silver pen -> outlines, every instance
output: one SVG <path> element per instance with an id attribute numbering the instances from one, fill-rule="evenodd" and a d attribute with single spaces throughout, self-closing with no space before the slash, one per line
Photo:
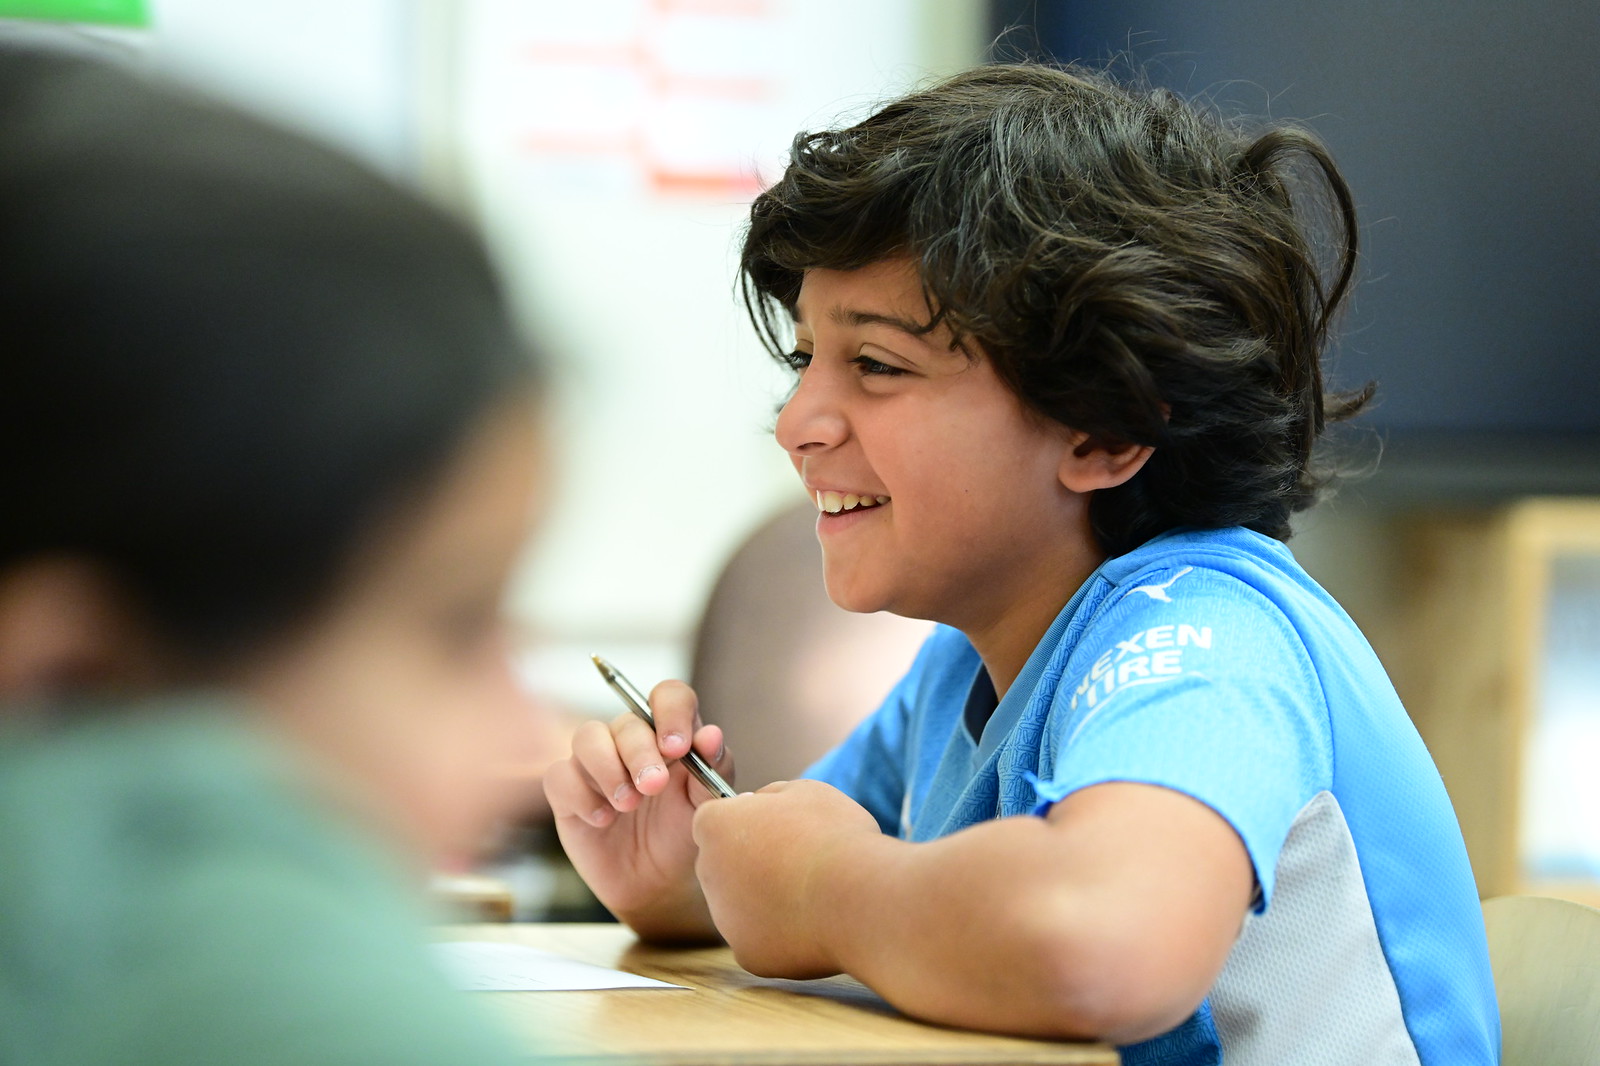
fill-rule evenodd
<path id="1" fill-rule="evenodd" d="M 653 728 L 655 723 L 648 705 L 648 699 L 605 659 L 598 655 L 590 656 L 605 681 L 619 696 L 632 712 Z M 731 798 L 736 794 L 729 784 L 692 748 L 682 759 L 689 771 L 716 797 Z"/>

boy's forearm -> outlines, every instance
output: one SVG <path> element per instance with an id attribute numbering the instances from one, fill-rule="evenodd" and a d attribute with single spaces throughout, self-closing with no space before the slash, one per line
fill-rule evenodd
<path id="1" fill-rule="evenodd" d="M 1057 843 L 1044 819 L 1014 818 L 993 822 L 928 844 L 910 844 L 887 837 L 857 842 L 828 858 L 828 869 L 820 872 L 812 925 L 841 970 L 856 977 L 907 1013 L 944 1024 L 1052 1038 L 1141 1039 L 1180 1023 L 1194 1004 L 1166 1005 L 1141 985 L 1137 943 L 1121 934 L 1130 924 L 1092 888 L 1078 884 L 1053 853 Z"/>
<path id="2" fill-rule="evenodd" d="M 998 851 L 1012 851 L 998 836 L 1019 837 L 1028 830 L 992 823 L 997 840 L 984 840 L 970 833 L 927 844 L 910 844 L 887 837 L 859 842 L 834 854 L 814 882 L 820 886 L 812 925 L 841 970 L 864 982 L 907 1013 L 945 1024 L 1051 1036 L 1098 1036 L 1088 1011 L 1074 1007 L 1071 987 L 1058 987 L 1059 974 L 1072 969 L 1069 959 L 1045 969 L 1042 957 L 1072 953 L 1069 933 L 1048 926 L 1070 925 L 1069 907 L 1059 900 L 1038 897 L 1021 870 L 1015 878 L 990 866 Z"/>

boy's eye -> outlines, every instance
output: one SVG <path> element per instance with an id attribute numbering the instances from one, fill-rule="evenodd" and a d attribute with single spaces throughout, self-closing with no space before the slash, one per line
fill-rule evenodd
<path id="1" fill-rule="evenodd" d="M 798 372 L 807 368 L 812 360 L 812 353 L 796 349 L 785 354 L 783 360 L 791 370 Z"/>
<path id="2" fill-rule="evenodd" d="M 904 370 L 881 362 L 863 354 L 855 357 L 851 361 L 862 375 L 875 375 L 896 376 L 906 373 Z"/>

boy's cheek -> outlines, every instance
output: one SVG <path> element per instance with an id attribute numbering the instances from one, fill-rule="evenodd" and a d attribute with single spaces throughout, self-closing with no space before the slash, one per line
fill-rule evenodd
<path id="1" fill-rule="evenodd" d="M 538 787 L 531 772 L 542 736 L 538 713 L 523 696 L 502 657 L 487 654 L 465 658 L 444 654 L 418 625 L 370 623 L 356 632 L 316 641 L 257 677 L 254 691 L 302 754 L 334 775 L 341 796 L 356 803 L 362 815 L 376 820 L 404 850 L 424 861 L 463 857 L 477 850 L 502 819 L 515 816 L 535 802 Z"/>

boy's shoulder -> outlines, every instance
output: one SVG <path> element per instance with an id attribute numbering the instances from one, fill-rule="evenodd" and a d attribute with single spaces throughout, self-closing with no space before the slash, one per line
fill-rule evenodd
<path id="1" fill-rule="evenodd" d="M 1147 684 L 1159 677 L 1193 673 L 1206 659 L 1208 674 L 1252 673 L 1269 662 L 1280 681 L 1295 677 L 1310 692 L 1317 687 L 1315 660 L 1330 648 L 1370 658 L 1364 637 L 1334 601 L 1300 567 L 1285 544 L 1247 529 L 1175 529 L 1103 564 L 1064 608 L 1041 638 L 1016 681 L 1024 691 L 1033 691 L 1041 714 L 1062 684 L 1068 713 L 1076 690 L 1137 680 L 1140 668 L 1152 671 Z M 983 662 L 963 633 L 941 624 L 930 634 L 903 682 L 904 707 L 962 707 Z"/>
<path id="2" fill-rule="evenodd" d="M 1227 527 L 1215 529 L 1175 529 L 1153 538 L 1125 554 L 1108 559 L 1096 573 L 1095 577 L 1113 587 L 1136 588 L 1145 583 L 1147 578 L 1187 566 L 1194 570 L 1213 571 L 1247 579 L 1304 577 L 1303 573 L 1285 543 L 1241 527 Z"/>
<path id="3" fill-rule="evenodd" d="M 1299 632 L 1308 626 L 1316 630 L 1356 632 L 1353 624 L 1329 594 L 1307 574 L 1284 543 L 1241 527 L 1214 529 L 1180 529 L 1161 535 L 1125 554 L 1106 561 L 1085 586 L 1076 608 L 1078 636 L 1102 624 L 1119 624 L 1138 617 L 1162 618 L 1185 607 L 1228 616 L 1255 616 L 1264 623 L 1286 624 Z"/>
<path id="4" fill-rule="evenodd" d="M 1040 699 L 1055 704 L 1054 713 L 1071 716 L 1098 705 L 1125 688 L 1158 699 L 1157 687 L 1183 681 L 1194 691 L 1292 691 L 1297 703 L 1322 706 L 1323 668 L 1329 661 L 1351 662 L 1373 658 L 1364 637 L 1328 594 L 1306 574 L 1283 543 L 1243 528 L 1171 531 L 1103 564 L 1048 632 L 1036 652 Z"/>

